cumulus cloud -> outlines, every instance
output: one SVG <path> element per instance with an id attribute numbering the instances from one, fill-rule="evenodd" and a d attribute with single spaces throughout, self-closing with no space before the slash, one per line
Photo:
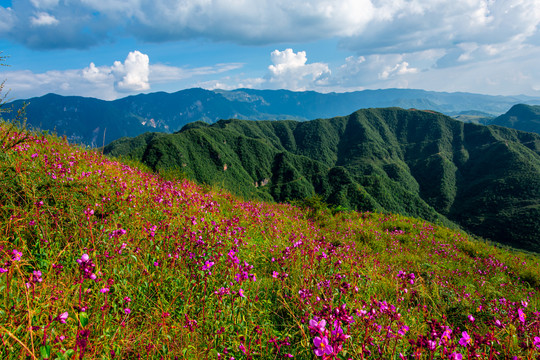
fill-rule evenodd
<path id="1" fill-rule="evenodd" d="M 276 50 L 271 53 L 271 61 L 274 63 L 268 67 L 268 73 L 266 77 L 266 86 L 273 88 L 284 88 L 292 90 L 304 90 L 312 88 L 317 84 L 322 84 L 330 76 L 331 72 L 327 64 L 323 63 L 314 63 L 306 64 L 307 60 L 306 51 L 295 52 L 289 48 L 283 51 Z"/>
<path id="2" fill-rule="evenodd" d="M 26 98 L 43 95 L 50 92 L 65 95 L 75 95 L 99 98 L 109 100 L 116 99 L 130 93 L 134 94 L 155 89 L 161 90 L 160 85 L 171 85 L 174 90 L 180 89 L 184 85 L 173 85 L 194 79 L 188 86 L 193 86 L 200 82 L 199 78 L 228 72 L 243 67 L 242 63 L 227 63 L 195 68 L 184 68 L 161 64 L 151 64 L 148 55 L 138 51 L 131 51 L 123 61 L 116 61 L 111 65 L 96 65 L 93 61 L 86 68 L 59 71 L 55 70 L 39 73 L 28 71 L 8 71 L 1 74 L 6 80 L 6 88 L 11 90 L 11 95 L 17 98 Z"/>
<path id="3" fill-rule="evenodd" d="M 125 91 L 129 92 L 149 90 L 150 86 L 148 81 L 149 71 L 149 56 L 138 51 L 134 51 L 129 53 L 123 64 L 119 61 L 115 61 L 111 70 L 117 80 L 115 82 L 116 88 L 120 91 Z"/>

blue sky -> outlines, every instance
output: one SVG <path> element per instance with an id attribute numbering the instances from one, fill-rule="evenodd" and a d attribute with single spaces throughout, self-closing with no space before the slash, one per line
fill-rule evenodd
<path id="1" fill-rule="evenodd" d="M 0 47 L 10 66 L 0 68 L 0 79 L 5 79 L 10 99 L 40 96 L 50 92 L 112 99 L 143 92 L 165 91 L 172 92 L 191 87 L 231 89 L 242 87 L 265 89 L 313 90 L 323 92 L 338 92 L 385 88 L 412 88 L 453 92 L 460 91 L 499 95 L 540 95 L 540 0 L 124 0 L 0 0 Z"/>

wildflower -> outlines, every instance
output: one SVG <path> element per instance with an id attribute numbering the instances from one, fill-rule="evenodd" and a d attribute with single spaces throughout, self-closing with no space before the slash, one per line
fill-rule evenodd
<path id="1" fill-rule="evenodd" d="M 58 321 L 61 323 L 66 323 L 67 317 L 68 319 L 69 314 L 68 312 L 64 312 L 64 313 L 58 315 L 56 319 Z"/>
<path id="2" fill-rule="evenodd" d="M 475 321 L 475 319 L 472 315 L 468 315 L 468 318 L 471 323 Z"/>
<path id="3" fill-rule="evenodd" d="M 459 344 L 464 347 L 466 347 L 471 344 L 472 344 L 472 340 L 471 338 L 466 331 L 463 331 L 462 333 L 462 337 L 459 341 Z"/>
<path id="4" fill-rule="evenodd" d="M 402 336 L 404 336 L 407 331 L 409 331 L 410 328 L 406 325 L 404 325 L 398 330 L 398 334 Z"/>
<path id="5" fill-rule="evenodd" d="M 206 261 L 204 265 L 202 266 L 201 270 L 204 271 L 209 270 L 215 263 L 211 261 Z M 211 275 L 211 272 L 208 273 Z"/>
<path id="6" fill-rule="evenodd" d="M 99 291 L 104 294 L 108 292 L 109 292 L 109 288 L 105 288 L 107 287 L 103 288 Z"/>
<path id="7" fill-rule="evenodd" d="M 0 273 L 3 273 L 8 272 L 8 269 L 0 267 Z"/>
<path id="8" fill-rule="evenodd" d="M 443 333 L 441 337 L 441 343 L 446 344 L 451 339 L 451 335 L 452 331 L 451 329 L 447 327 L 445 331 Z"/>
<path id="9" fill-rule="evenodd" d="M 95 280 L 96 276 L 92 271 L 95 267 L 95 265 L 90 258 L 88 254 L 83 254 L 80 259 L 75 260 L 79 264 L 79 268 L 82 274 L 84 280 L 85 279 L 90 279 Z"/>
<path id="10" fill-rule="evenodd" d="M 522 309 L 520 307 L 518 310 L 518 316 L 519 320 L 523 323 L 525 323 L 526 316 Z"/>
<path id="11" fill-rule="evenodd" d="M 129 315 L 131 313 L 131 309 L 127 308 L 125 308 L 124 311 L 126 315 Z"/>
<path id="12" fill-rule="evenodd" d="M 326 320 L 323 319 L 319 321 L 312 319 L 309 321 L 310 328 L 311 326 L 312 328 L 320 333 L 321 333 L 324 331 L 326 324 Z"/>
<path id="13" fill-rule="evenodd" d="M 245 297 L 244 291 L 241 287 L 238 291 L 238 295 L 241 297 Z"/>
<path id="14" fill-rule="evenodd" d="M 537 347 L 539 351 L 540 349 L 540 337 L 534 337 L 534 340 L 533 345 Z"/>
<path id="15" fill-rule="evenodd" d="M 333 349 L 332 348 L 329 344 L 328 339 L 325 337 L 321 338 L 319 337 L 315 337 L 313 341 L 314 344 L 316 348 L 315 348 L 314 352 L 316 356 L 318 356 L 329 355 L 333 353 Z"/>
<path id="16" fill-rule="evenodd" d="M 462 360 L 463 358 L 462 354 L 460 353 L 454 353 L 456 352 L 452 353 L 449 357 L 450 360 Z"/>
<path id="17" fill-rule="evenodd" d="M 14 249 L 12 250 L 13 258 L 12 256 L 12 261 L 20 261 L 22 256 L 22 252 L 17 251 L 19 250 Z"/>

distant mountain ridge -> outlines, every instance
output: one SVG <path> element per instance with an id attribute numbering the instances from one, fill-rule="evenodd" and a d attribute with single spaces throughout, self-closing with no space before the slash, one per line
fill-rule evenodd
<path id="1" fill-rule="evenodd" d="M 278 201 L 301 199 L 318 194 L 325 202 L 360 210 L 394 212 L 451 225 L 455 223 L 480 236 L 512 246 L 540 252 L 540 243 L 537 235 L 540 231 L 540 135 L 500 127 L 463 123 L 437 112 L 386 108 L 360 110 L 348 116 L 302 122 L 294 121 L 259 121 L 223 120 L 211 125 L 201 122 L 190 124 L 175 134 L 147 133 L 132 139 L 119 139 L 104 148 L 106 154 L 136 158 L 154 169 L 183 173 L 200 182 L 218 185 L 245 196 Z"/>
<path id="2" fill-rule="evenodd" d="M 533 98 L 525 96 L 493 96 L 465 93 L 449 93 L 407 89 L 368 90 L 346 93 L 330 93 L 324 94 L 311 91 L 299 92 L 284 90 L 264 90 L 240 89 L 228 91 L 220 90 L 213 91 L 196 88 L 170 93 L 160 92 L 130 96 L 112 101 L 73 96 L 63 96 L 52 94 L 25 100 L 29 104 L 27 108 L 28 124 L 44 130 L 54 130 L 60 135 L 65 135 L 69 140 L 99 147 L 123 136 L 136 136 L 146 131 L 175 132 L 190 122 L 199 121 L 214 123 L 220 120 L 233 118 L 255 120 L 305 120 L 343 116 L 362 108 L 387 107 L 393 106 L 437 111 L 449 115 L 457 115 L 464 111 L 474 111 L 496 116 L 505 112 L 512 106 L 519 103 L 540 104 L 540 98 Z M 8 104 L 16 109 L 22 106 L 23 100 L 18 100 Z"/>

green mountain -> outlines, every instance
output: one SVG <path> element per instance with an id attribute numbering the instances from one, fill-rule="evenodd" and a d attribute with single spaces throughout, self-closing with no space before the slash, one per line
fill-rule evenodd
<path id="1" fill-rule="evenodd" d="M 490 121 L 490 124 L 502 126 L 535 133 L 540 134 L 540 106 L 534 106 L 523 104 L 519 104 L 514 106 L 506 113 Z"/>
<path id="2" fill-rule="evenodd" d="M 450 225 L 454 223 L 482 237 L 519 248 L 540 251 L 537 235 L 540 231 L 540 136 L 507 128 L 464 123 L 439 113 L 395 108 L 360 110 L 348 116 L 302 122 L 292 121 L 259 121 L 223 120 L 211 125 L 201 122 L 190 124 L 175 134 L 146 133 L 133 139 L 122 138 L 105 147 L 105 153 L 115 156 L 131 157 L 140 160 L 155 170 L 180 174 L 204 183 L 219 185 L 246 197 L 287 201 L 319 195 L 325 202 L 365 211 L 385 211 L 417 217 Z"/>
<path id="3" fill-rule="evenodd" d="M 60 135 L 65 135 L 68 140 L 94 146 L 99 146 L 124 136 L 137 136 L 147 131 L 174 132 L 191 122 L 200 121 L 211 123 L 230 118 L 257 120 L 282 120 L 286 119 L 303 120 L 347 115 L 358 109 L 364 108 L 397 106 L 404 108 L 429 109 L 457 117 L 465 111 L 484 114 L 488 117 L 501 115 L 512 106 L 521 103 L 540 104 L 540 99 L 523 96 L 494 96 L 466 93 L 448 93 L 409 89 L 395 89 L 369 90 L 346 93 L 334 93 L 324 94 L 311 91 L 297 92 L 282 90 L 263 90 L 239 89 L 230 91 L 195 89 L 187 89 L 173 93 L 161 92 L 131 96 L 112 101 L 72 96 L 68 97 L 52 94 L 25 100 L 17 100 L 8 105 L 16 109 L 20 108 L 24 102 L 28 103 L 27 111 L 29 125 L 45 130 L 54 130 Z M 478 118 L 463 117 L 463 120 L 477 121 Z"/>

